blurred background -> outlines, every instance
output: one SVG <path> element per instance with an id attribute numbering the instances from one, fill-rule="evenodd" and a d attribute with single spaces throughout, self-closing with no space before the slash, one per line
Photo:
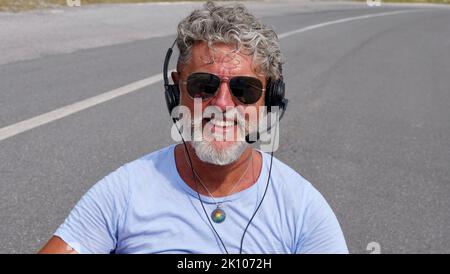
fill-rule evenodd
<path id="1" fill-rule="evenodd" d="M 417 1 L 286 1 L 244 1 L 245 5 L 278 33 L 286 62 L 283 69 L 290 103 L 280 128 L 280 147 L 275 156 L 289 165 L 312 183 L 325 197 L 337 215 L 351 253 L 448 253 L 450 246 L 450 7 L 447 0 Z M 162 64 L 166 50 L 173 42 L 178 21 L 204 2 L 195 1 L 81 0 L 78 6 L 76 1 L 46 0 L 0 1 L 0 253 L 35 253 L 49 238 L 84 193 L 101 178 L 125 163 L 173 143 L 170 137 L 171 122 L 165 106 L 161 78 Z"/>

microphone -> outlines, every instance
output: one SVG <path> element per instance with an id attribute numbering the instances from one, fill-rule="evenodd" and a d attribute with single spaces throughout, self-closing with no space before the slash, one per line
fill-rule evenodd
<path id="1" fill-rule="evenodd" d="M 250 140 L 250 134 L 248 134 L 245 136 L 245 140 L 248 144 L 252 144 L 259 140 L 260 136 L 260 134 L 258 130 L 256 133 L 256 138 L 254 140 Z"/>

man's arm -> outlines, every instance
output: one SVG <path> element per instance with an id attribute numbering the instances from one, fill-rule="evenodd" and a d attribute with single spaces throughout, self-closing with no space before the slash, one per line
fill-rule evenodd
<path id="1" fill-rule="evenodd" d="M 128 172 L 126 166 L 124 166 L 111 173 L 98 182 L 86 192 L 71 211 L 69 215 L 53 234 L 53 236 L 43 248 L 37 253 L 77 254 L 75 253 L 88 254 L 94 253 L 104 254 L 108 254 L 115 249 L 117 242 L 116 236 L 119 232 L 117 230 L 120 226 L 119 221 L 127 207 L 128 201 Z"/>
<path id="2" fill-rule="evenodd" d="M 47 243 L 38 253 L 39 254 L 78 254 L 78 252 L 77 252 L 64 241 L 60 238 L 56 236 L 53 236 Z"/>

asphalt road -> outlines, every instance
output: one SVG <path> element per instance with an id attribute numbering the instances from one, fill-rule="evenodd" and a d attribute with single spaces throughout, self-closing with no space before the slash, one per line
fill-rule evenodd
<path id="1" fill-rule="evenodd" d="M 339 219 L 351 253 L 368 253 L 367 247 L 370 242 L 378 243 L 382 253 L 448 253 L 450 246 L 450 20 L 450 9 L 433 6 L 386 6 L 371 8 L 364 5 L 321 4 L 319 8 L 306 6 L 295 9 L 292 3 L 252 6 L 260 16 L 280 34 L 312 26 L 316 27 L 283 38 L 280 43 L 287 60 L 284 71 L 290 105 L 281 126 L 281 144 L 276 156 L 303 175 L 326 197 Z M 44 244 L 87 189 L 104 176 L 123 164 L 172 143 L 170 136 L 170 120 L 166 110 L 161 81 L 128 94 L 83 110 L 0 141 L 0 253 L 34 253 Z M 160 73 L 165 52 L 173 40 L 176 20 L 168 18 L 172 27 L 150 38 L 137 35 L 113 39 L 103 46 L 91 42 L 85 49 L 66 46 L 71 43 L 69 34 L 60 46 L 62 52 L 46 53 L 48 47 L 31 43 L 27 60 L 19 61 L 20 51 L 13 47 L 14 40 L 9 40 L 10 55 L 0 67 L 0 129 L 16 123 Z M 341 19 L 400 10 L 414 10 L 409 12 L 317 25 Z M 79 14 L 100 13 L 103 7 L 76 10 Z M 131 17 L 123 21 L 123 27 L 134 23 Z M 160 9 L 170 12 L 172 6 L 166 5 Z M 58 49 L 58 38 L 53 37 L 54 47 Z M 189 12 L 176 10 L 179 17 Z M 148 20 L 157 20 L 147 12 Z"/>

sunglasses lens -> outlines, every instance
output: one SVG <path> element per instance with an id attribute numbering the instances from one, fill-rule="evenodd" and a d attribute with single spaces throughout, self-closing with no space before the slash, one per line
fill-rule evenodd
<path id="1" fill-rule="evenodd" d="M 229 84 L 232 93 L 242 104 L 254 104 L 261 98 L 263 90 L 262 89 L 262 82 L 257 78 L 245 76 L 237 76 L 230 79 Z M 194 73 L 189 76 L 187 80 L 187 91 L 191 97 L 205 99 L 212 97 L 218 89 L 221 83 L 221 79 L 217 76 L 213 74 L 200 72 L 201 73 Z"/>
<path id="2" fill-rule="evenodd" d="M 206 99 L 214 95 L 220 85 L 220 78 L 215 75 L 207 73 L 193 73 L 188 77 L 187 82 L 187 90 L 191 97 L 195 98 L 199 98 Z"/>
<path id="3" fill-rule="evenodd" d="M 253 104 L 257 102 L 261 98 L 262 92 L 262 85 L 261 81 L 256 78 L 244 76 L 238 76 L 232 78 L 229 83 L 232 94 L 240 101 L 245 104 Z"/>

